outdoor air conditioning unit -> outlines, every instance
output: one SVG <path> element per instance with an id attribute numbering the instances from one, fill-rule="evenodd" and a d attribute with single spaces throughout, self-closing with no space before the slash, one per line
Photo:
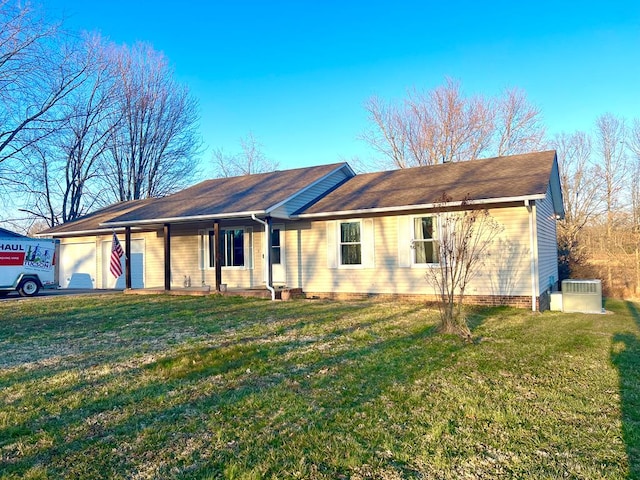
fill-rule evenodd
<path id="1" fill-rule="evenodd" d="M 562 312 L 603 313 L 602 298 L 602 286 L 600 280 L 562 280 Z"/>

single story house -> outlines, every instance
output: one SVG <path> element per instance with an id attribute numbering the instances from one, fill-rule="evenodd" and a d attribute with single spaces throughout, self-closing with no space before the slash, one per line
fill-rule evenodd
<path id="1" fill-rule="evenodd" d="M 39 234 L 61 239 L 60 287 L 135 288 L 161 287 L 167 290 L 199 286 L 276 290 L 280 288 L 300 289 L 309 297 L 354 298 L 378 295 L 433 297 L 434 293 L 424 273 L 438 265 L 439 211 L 474 208 L 486 209 L 503 228 L 483 261 L 482 271 L 466 290 L 470 302 L 515 305 L 537 310 L 549 308 L 549 294 L 558 284 L 556 221 L 564 215 L 556 152 L 548 151 L 364 174 L 356 174 L 346 162 L 259 174 L 208 180 L 166 197 L 118 203 Z M 126 253 L 125 274 L 116 280 L 108 270 L 114 231 L 118 234 Z"/>

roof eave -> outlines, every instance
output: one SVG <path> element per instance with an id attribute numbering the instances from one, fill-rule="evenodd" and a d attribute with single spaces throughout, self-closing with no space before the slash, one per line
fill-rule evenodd
<path id="1" fill-rule="evenodd" d="M 248 217 L 250 218 L 253 215 L 266 215 L 266 210 L 257 210 L 255 211 L 237 212 L 221 214 L 213 214 L 178 217 L 154 218 L 150 219 L 108 222 L 101 223 L 100 226 L 109 228 L 138 226 L 155 224 L 176 223 L 187 223 L 201 221 L 230 219 Z"/>
<path id="2" fill-rule="evenodd" d="M 526 200 L 540 200 L 545 198 L 545 193 L 525 196 L 484 199 L 438 203 L 421 204 L 387 207 L 371 208 L 314 213 L 308 214 L 302 214 L 292 217 L 294 219 L 309 219 L 342 216 L 387 213 L 397 213 L 406 211 L 421 210 L 427 210 L 437 208 L 453 208 L 465 205 L 482 205 L 506 203 L 522 202 Z"/>
<path id="3" fill-rule="evenodd" d="M 551 191 L 553 205 L 555 213 L 558 219 L 565 219 L 565 214 L 564 203 L 559 171 L 559 167 L 557 157 L 557 153 L 554 156 L 549 186 Z"/>
<path id="4" fill-rule="evenodd" d="M 83 235 L 98 235 L 108 233 L 115 231 L 123 231 L 123 228 L 115 227 L 111 227 L 107 228 L 97 229 L 80 230 L 66 231 L 48 232 L 38 233 L 34 235 L 39 238 L 56 237 L 62 237 Z"/>

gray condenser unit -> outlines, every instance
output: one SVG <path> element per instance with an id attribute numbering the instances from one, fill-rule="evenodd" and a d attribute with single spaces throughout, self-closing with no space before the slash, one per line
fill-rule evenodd
<path id="1" fill-rule="evenodd" d="M 594 313 L 603 313 L 602 296 L 602 286 L 600 280 L 571 280 L 562 280 L 562 312 L 569 312 Z"/>

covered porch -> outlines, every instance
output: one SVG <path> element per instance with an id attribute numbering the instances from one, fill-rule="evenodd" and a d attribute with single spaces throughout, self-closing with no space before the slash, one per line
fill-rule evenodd
<path id="1" fill-rule="evenodd" d="M 134 222 L 118 225 L 120 231 L 124 231 L 124 287 L 127 292 L 167 293 L 177 295 L 233 294 L 246 296 L 279 298 L 284 282 L 274 281 L 274 270 L 281 262 L 281 251 L 279 242 L 281 225 L 274 226 L 270 216 L 257 217 L 255 213 L 246 216 L 198 221 L 194 219 L 176 219 L 172 222 L 156 223 Z M 154 281 L 155 287 L 139 289 L 133 287 L 132 263 L 132 230 L 156 231 L 158 241 L 162 242 L 155 251 L 160 253 L 157 272 L 162 274 L 163 286 Z M 198 258 L 187 259 L 184 255 L 185 249 L 185 234 L 198 243 Z M 244 275 L 250 281 L 238 281 L 239 274 Z M 185 264 L 190 265 L 191 271 L 185 272 Z M 194 269 L 198 269 L 199 273 L 195 275 Z"/>

